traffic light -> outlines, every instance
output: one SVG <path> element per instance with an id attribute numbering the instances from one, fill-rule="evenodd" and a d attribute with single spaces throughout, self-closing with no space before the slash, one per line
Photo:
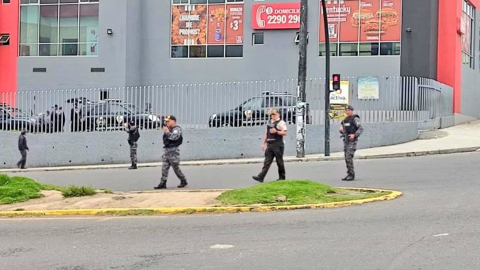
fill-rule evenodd
<path id="1" fill-rule="evenodd" d="M 341 82 L 340 74 L 333 74 L 333 90 L 336 91 L 340 90 L 340 80 Z"/>

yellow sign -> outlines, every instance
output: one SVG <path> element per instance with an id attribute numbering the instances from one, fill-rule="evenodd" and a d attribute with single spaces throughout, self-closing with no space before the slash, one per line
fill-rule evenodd
<path id="1" fill-rule="evenodd" d="M 331 103 L 329 117 L 334 120 L 343 120 L 346 116 L 346 108 L 349 104 L 349 81 L 341 81 L 340 84 L 340 90 L 332 92 L 331 91 L 330 98 L 330 105 Z M 330 89 L 334 88 L 333 87 L 332 84 L 334 83 L 330 82 Z"/>

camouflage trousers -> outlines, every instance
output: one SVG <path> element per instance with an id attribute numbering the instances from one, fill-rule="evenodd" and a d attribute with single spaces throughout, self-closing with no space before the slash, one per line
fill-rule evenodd
<path id="1" fill-rule="evenodd" d="M 356 151 L 357 146 L 357 142 L 355 141 L 351 141 L 347 142 L 344 142 L 344 148 L 345 160 L 347 168 L 347 171 L 348 175 L 352 175 L 353 176 L 355 175 L 354 166 L 354 160 L 353 162 L 354 155 Z"/>
<path id="2" fill-rule="evenodd" d="M 132 142 L 130 145 L 130 156 L 132 164 L 137 164 L 137 153 L 138 143 L 136 142 Z"/>
<path id="3" fill-rule="evenodd" d="M 173 149 L 165 149 L 164 154 L 162 158 L 163 160 L 162 171 L 161 184 L 163 184 L 167 182 L 170 167 L 172 167 L 174 171 L 177 176 L 182 182 L 186 182 L 187 180 L 185 176 L 182 172 L 180 168 L 180 151 L 177 147 Z"/>

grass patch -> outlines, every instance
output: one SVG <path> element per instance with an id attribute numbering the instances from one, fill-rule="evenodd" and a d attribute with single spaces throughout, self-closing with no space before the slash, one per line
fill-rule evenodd
<path id="1" fill-rule="evenodd" d="M 330 186 L 311 181 L 280 181 L 262 184 L 257 185 L 249 188 L 228 191 L 220 195 L 217 200 L 226 205 L 255 205 L 259 204 L 270 205 L 288 205 L 313 204 L 337 202 L 378 197 L 388 194 L 376 193 L 367 193 L 338 189 L 334 188 Z"/>
<path id="2" fill-rule="evenodd" d="M 43 197 L 41 191 L 46 190 L 56 190 L 62 192 L 64 197 L 71 197 L 90 196 L 95 194 L 95 189 L 87 187 L 77 187 L 73 186 L 68 188 L 45 184 L 37 182 L 32 179 L 24 177 L 10 177 L 0 173 L 0 204 L 13 204 L 27 201 L 31 199 L 35 199 Z"/>
<path id="3" fill-rule="evenodd" d="M 78 186 L 69 186 L 71 187 L 63 188 L 60 190 L 65 198 L 79 197 L 90 196 L 97 194 L 96 193 L 95 189 L 91 188 L 92 187 Z"/>

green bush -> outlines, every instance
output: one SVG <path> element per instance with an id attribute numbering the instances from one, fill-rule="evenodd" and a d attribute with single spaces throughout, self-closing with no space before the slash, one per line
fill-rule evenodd
<path id="1" fill-rule="evenodd" d="M 63 188 L 61 191 L 64 197 L 67 198 L 76 197 L 91 196 L 96 194 L 96 192 L 94 188 L 82 186 L 69 186 L 71 187 Z"/>

